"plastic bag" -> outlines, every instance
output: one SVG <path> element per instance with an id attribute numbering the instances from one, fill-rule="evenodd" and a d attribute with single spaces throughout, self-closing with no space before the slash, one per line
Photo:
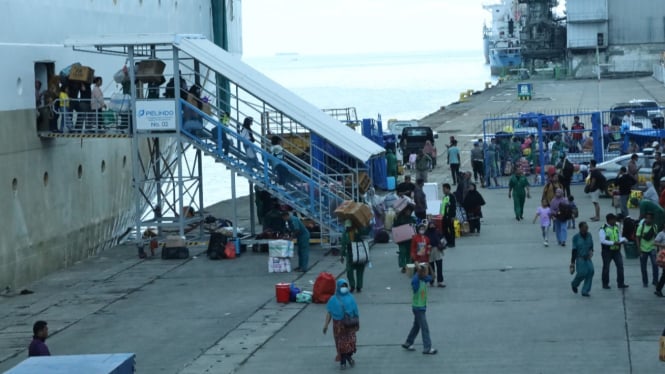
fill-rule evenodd
<path id="1" fill-rule="evenodd" d="M 109 105 L 109 109 L 116 112 L 125 112 L 131 110 L 131 96 L 128 94 L 114 93 L 111 98 Z"/>
<path id="2" fill-rule="evenodd" d="M 299 303 L 311 303 L 312 301 L 312 293 L 308 291 L 302 291 L 296 295 L 296 302 Z"/>
<path id="3" fill-rule="evenodd" d="M 224 258 L 227 259 L 235 259 L 236 257 L 236 252 L 235 245 L 232 241 L 228 242 L 227 243 L 224 250 Z"/>
<path id="4" fill-rule="evenodd" d="M 119 71 L 114 74 L 113 78 L 116 83 L 121 84 L 129 80 L 129 76 L 127 67 L 125 64 Z"/>

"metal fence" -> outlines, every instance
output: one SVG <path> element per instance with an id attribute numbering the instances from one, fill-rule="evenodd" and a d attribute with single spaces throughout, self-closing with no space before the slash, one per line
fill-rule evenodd
<path id="1" fill-rule="evenodd" d="M 642 103 L 632 103 L 613 105 L 613 110 L 603 111 L 585 111 L 561 113 L 519 113 L 509 116 L 488 118 L 483 121 L 484 177 L 487 185 L 493 187 L 506 187 L 512 174 L 518 169 L 529 178 L 531 185 L 543 185 L 546 181 L 546 174 L 553 172 L 559 172 L 563 154 L 574 164 L 575 171 L 572 178 L 573 183 L 583 182 L 587 175 L 589 162 L 594 159 L 599 163 L 610 160 L 624 154 L 638 152 L 645 148 L 652 147 L 654 141 L 661 142 L 665 137 L 663 114 L 663 107 L 649 107 Z"/>

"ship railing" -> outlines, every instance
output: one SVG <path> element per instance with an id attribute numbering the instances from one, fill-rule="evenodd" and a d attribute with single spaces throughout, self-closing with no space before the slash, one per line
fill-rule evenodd
<path id="1" fill-rule="evenodd" d="M 50 131 L 55 132 L 71 132 L 91 134 L 105 133 L 109 132 L 118 133 L 128 133 L 131 126 L 131 99 L 127 96 L 119 100 L 115 97 L 105 98 L 105 107 L 99 110 L 90 110 L 92 99 L 67 99 L 63 107 L 63 99 L 56 99 L 48 106 L 50 109 Z"/>
<path id="2" fill-rule="evenodd" d="M 238 123 L 223 124 L 210 113 L 206 113 L 186 100 L 179 99 L 179 105 L 192 111 L 200 118 L 200 128 L 193 130 L 182 128 L 181 132 L 186 139 L 207 154 L 211 155 L 272 194 L 287 202 L 296 210 L 308 217 L 314 219 L 327 228 L 339 232 L 342 228 L 334 213 L 334 209 L 344 201 L 351 198 L 340 181 L 351 176 L 348 174 L 325 175 L 296 157 L 285 152 L 283 158 L 279 158 L 256 143 L 251 142 L 234 130 L 232 125 L 238 125 Z M 248 153 L 254 153 L 256 157 L 249 157 Z"/>

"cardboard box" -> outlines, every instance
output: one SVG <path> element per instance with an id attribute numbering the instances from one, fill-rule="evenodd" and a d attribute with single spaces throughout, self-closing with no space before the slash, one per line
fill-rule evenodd
<path id="1" fill-rule="evenodd" d="M 289 258 L 285 258 L 269 257 L 268 265 L 268 269 L 269 273 L 276 273 L 291 272 L 291 264 Z"/>
<path id="2" fill-rule="evenodd" d="M 164 247 L 171 247 L 175 248 L 182 247 L 186 247 L 186 244 L 185 239 L 179 236 L 175 235 L 171 235 L 166 237 L 165 243 Z"/>
<path id="3" fill-rule="evenodd" d="M 359 172 L 358 175 L 357 186 L 361 194 L 363 194 L 368 191 L 371 186 L 371 180 L 369 176 L 366 172 Z M 351 177 L 347 177 L 345 180 L 345 186 L 349 187 L 353 185 L 352 181 L 353 181 Z"/>
<path id="4" fill-rule="evenodd" d="M 76 65 L 72 65 L 68 79 L 72 81 L 76 81 L 88 83 L 92 83 L 94 76 L 94 69 L 86 66 Z"/>
<path id="5" fill-rule="evenodd" d="M 393 208 L 398 215 L 402 210 L 404 210 L 408 205 L 414 206 L 414 202 L 412 199 L 407 196 L 400 196 L 393 204 Z"/>
<path id="6" fill-rule="evenodd" d="M 403 224 L 405 225 L 396 226 L 392 228 L 392 232 L 393 242 L 398 243 L 404 242 L 410 240 L 415 234 L 415 230 L 413 226 L 409 224 Z"/>
<path id="7" fill-rule="evenodd" d="M 359 203 L 349 200 L 341 204 L 334 212 L 340 220 L 351 220 L 356 227 L 359 228 L 367 227 L 369 224 L 372 217 L 372 212 L 370 207 L 366 204 Z"/>
<path id="8" fill-rule="evenodd" d="M 286 240 L 272 240 L 268 242 L 268 247 L 269 256 L 273 258 L 286 258 L 293 257 L 294 251 L 294 245 L 292 241 Z"/>
<path id="9" fill-rule="evenodd" d="M 163 73 L 165 69 L 165 64 L 163 61 L 155 59 L 150 59 L 146 60 L 139 61 L 138 67 L 136 71 L 136 79 L 142 82 L 149 83 L 155 82 L 156 83 L 161 82 L 162 84 L 165 80 Z"/>

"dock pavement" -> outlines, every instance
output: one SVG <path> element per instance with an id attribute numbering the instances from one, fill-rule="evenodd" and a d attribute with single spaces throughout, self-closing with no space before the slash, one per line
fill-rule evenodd
<path id="1" fill-rule="evenodd" d="M 593 258 L 596 274 L 589 299 L 571 292 L 568 268 L 571 247 L 543 246 L 538 225 L 531 223 L 543 188 L 533 187 L 525 209 L 525 221 L 515 221 L 506 189 L 481 189 L 487 203 L 483 210 L 484 216 L 480 235 L 459 238 L 456 247 L 446 250 L 444 265 L 446 288 L 431 288 L 427 315 L 434 347 L 440 352 L 433 356 L 422 356 L 420 336 L 416 341 L 416 353 L 401 348 L 412 323 L 410 280 L 398 269 L 395 243 L 377 244 L 371 249 L 372 268 L 366 270 L 363 292 L 356 295 L 361 321 L 354 372 L 367 373 L 441 372 L 456 373 L 656 373 L 665 371 L 665 363 L 658 362 L 658 339 L 665 325 L 665 299 L 655 297 L 653 287 L 642 288 L 638 259 L 625 259 L 627 290 L 616 289 L 614 267 L 611 271 L 611 290 L 603 290 L 600 285 L 601 261 L 597 233 L 603 222 L 589 222 L 597 250 Z M 0 295 L 0 372 L 7 370 L 26 358 L 32 323 L 40 318 L 48 322 L 51 335 L 47 342 L 52 354 L 135 352 L 137 373 L 330 373 L 339 371 L 332 336 L 322 334 L 325 306 L 318 304 L 277 304 L 274 287 L 277 282 L 291 282 L 308 291 L 321 270 L 341 276 L 344 270 L 339 258 L 313 246 L 310 262 L 312 267 L 307 273 L 268 274 L 268 254 L 248 252 L 234 260 L 210 261 L 204 256 L 205 247 L 194 247 L 189 260 L 138 259 L 133 245 L 122 245 L 24 287 L 35 293 Z M 510 96 L 511 89 L 505 83 L 473 97 L 469 102 L 454 105 L 423 119 L 440 132 L 439 149 L 444 149 L 446 130 L 455 130 L 456 137 L 478 134 L 483 117 L 496 112 L 538 111 L 538 101 L 524 102 Z M 535 92 L 549 92 L 555 100 L 547 100 L 548 105 L 588 108 L 586 91 L 596 91 L 596 81 L 535 81 Z M 665 103 L 665 87 L 648 77 L 602 82 L 607 89 L 606 106 L 633 98 L 651 97 Z M 579 185 L 572 186 L 582 221 L 591 215 L 592 204 Z M 442 157 L 429 182 L 445 182 L 451 179 Z M 608 199 L 602 199 L 601 216 L 613 210 Z M 228 211 L 225 202 L 209 208 L 211 213 Z M 242 205 L 241 217 L 249 217 L 247 200 Z M 468 153 L 463 154 L 463 169 L 468 169 Z"/>

